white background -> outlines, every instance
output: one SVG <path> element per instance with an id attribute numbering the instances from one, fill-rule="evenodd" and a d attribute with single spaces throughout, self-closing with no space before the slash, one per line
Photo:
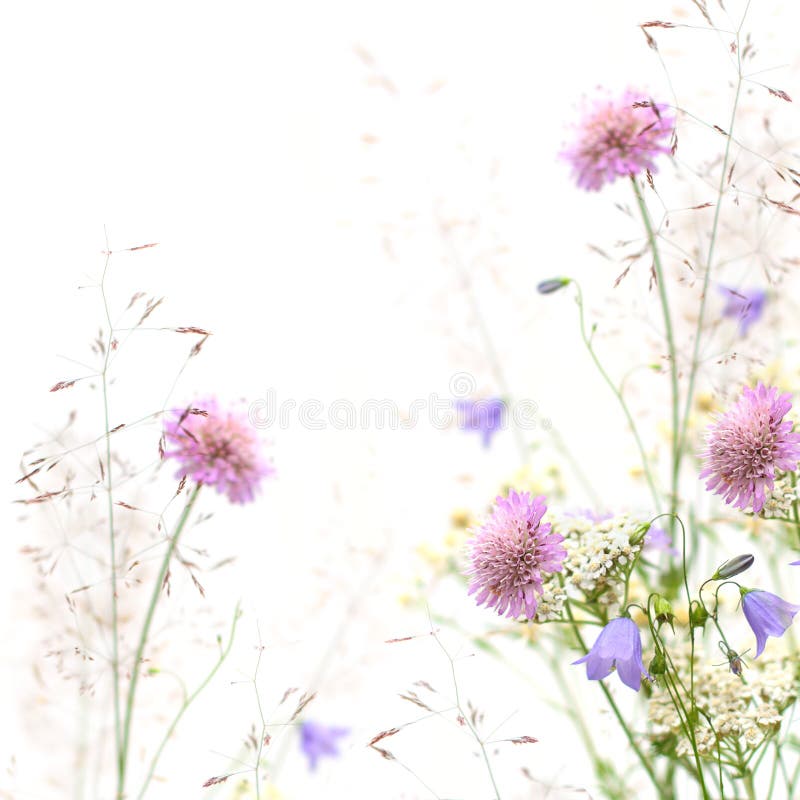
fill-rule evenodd
<path id="1" fill-rule="evenodd" d="M 701 31 L 657 34 L 680 100 L 722 124 L 730 104 L 724 37 L 710 33 L 691 3 L 581 1 L 569 3 L 254 3 L 18 4 L 4 8 L 0 33 L 3 162 L 1 202 L 5 485 L 16 480 L 18 455 L 81 402 L 81 420 L 91 437 L 102 422 L 89 394 L 47 393 L 77 368 L 61 356 L 83 358 L 104 317 L 95 284 L 103 264 L 104 226 L 112 249 L 159 241 L 159 247 L 113 258 L 108 285 L 119 304 L 135 289 L 167 297 L 158 324 L 203 326 L 215 334 L 181 378 L 174 397 L 184 403 L 197 392 L 253 402 L 273 388 L 279 399 L 394 399 L 401 408 L 433 391 L 445 395 L 454 372 L 471 372 L 481 393 L 500 393 L 441 225 L 456 223 L 452 243 L 477 288 L 513 393 L 532 399 L 583 460 L 597 491 L 613 505 L 632 505 L 608 459 L 626 473 L 635 456 L 617 445 L 625 428 L 579 348 L 572 302 L 535 296 L 534 285 L 552 274 L 579 275 L 601 318 L 616 272 L 586 248 L 586 242 L 615 241 L 617 186 L 599 196 L 578 194 L 557 156 L 581 96 L 598 85 L 642 87 L 656 95 L 670 93 L 663 68 L 636 26 L 652 18 L 690 22 Z M 363 748 L 373 734 L 415 716 L 395 695 L 420 678 L 446 687 L 448 665 L 430 639 L 388 649 L 385 639 L 425 632 L 428 620 L 396 602 L 414 578 L 416 544 L 440 540 L 454 505 L 481 509 L 520 462 L 511 433 L 502 433 L 488 452 L 472 436 L 422 425 L 412 431 L 307 431 L 294 420 L 291 428 L 266 434 L 279 475 L 251 508 L 229 509 L 211 497 L 220 554 L 239 553 L 209 601 L 221 619 L 239 596 L 246 611 L 233 660 L 169 749 L 153 797 L 204 797 L 198 785 L 227 766 L 214 752 L 235 753 L 255 711 L 231 683 L 253 669 L 257 622 L 270 649 L 261 685 L 272 699 L 290 685 L 307 685 L 341 620 L 350 619 L 321 683 L 317 718 L 352 728 L 344 759 L 309 777 L 299 756 L 291 754 L 276 782 L 287 797 L 429 797 L 410 774 Z M 11 798 L 72 797 L 71 790 L 44 781 L 49 755 L 36 744 L 37 704 L 66 688 L 32 689 L 30 674 L 42 623 L 27 612 L 32 573 L 19 551 L 28 536 L 16 506 L 6 506 L 0 548 L 2 614 L 0 769 L 16 757 L 16 776 L 0 777 Z M 545 704 L 547 673 L 530 686 L 481 654 L 463 662 L 465 689 L 498 722 L 517 711 L 504 735 L 536 735 L 543 743 L 502 756 L 498 769 L 510 797 L 545 797 L 545 791 L 519 777 L 522 764 L 541 782 L 590 786 L 571 733 Z M 409 735 L 406 762 L 442 797 L 488 798 L 491 792 L 467 742 L 433 725 Z M 165 334 L 139 349 L 116 399 L 119 417 L 160 406 L 188 345 Z M 755 2 L 750 19 L 772 82 L 792 94 L 798 89 L 795 5 Z M 465 642 L 454 635 L 448 642 L 464 656 Z"/>

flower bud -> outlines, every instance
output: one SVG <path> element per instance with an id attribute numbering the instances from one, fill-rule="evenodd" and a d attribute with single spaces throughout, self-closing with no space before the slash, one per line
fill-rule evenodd
<path id="1" fill-rule="evenodd" d="M 649 531 L 652 523 L 647 522 L 638 527 L 631 536 L 629 542 L 632 545 L 636 545 L 642 542 Z"/>
<path id="2" fill-rule="evenodd" d="M 671 603 L 666 598 L 661 595 L 657 595 L 654 601 L 653 606 L 656 617 L 656 621 L 660 626 L 667 622 L 672 628 L 675 617 Z"/>
<path id="3" fill-rule="evenodd" d="M 690 625 L 692 629 L 697 628 L 703 628 L 709 616 L 705 608 L 700 604 L 695 601 L 692 605 L 690 610 L 689 619 Z"/>
<path id="4" fill-rule="evenodd" d="M 719 567 L 711 578 L 711 580 L 722 580 L 730 578 L 740 574 L 750 568 L 754 562 L 754 556 L 750 554 L 744 554 L 735 557 L 725 562 Z"/>
<path id="5" fill-rule="evenodd" d="M 541 282 L 537 285 L 537 290 L 539 293 L 544 295 L 556 292 L 568 285 L 572 281 L 568 278 L 555 278 L 553 279 L 548 279 Z"/>
<path id="6" fill-rule="evenodd" d="M 667 667 L 666 659 L 663 652 L 661 650 L 657 650 L 654 657 L 651 661 L 649 667 L 649 671 L 651 675 L 662 675 L 666 673 Z"/>

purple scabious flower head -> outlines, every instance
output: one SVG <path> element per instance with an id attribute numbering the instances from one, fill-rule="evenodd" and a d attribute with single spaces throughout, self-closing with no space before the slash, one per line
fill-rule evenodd
<path id="1" fill-rule="evenodd" d="M 722 496 L 726 503 L 743 510 L 752 505 L 753 513 L 759 513 L 765 504 L 766 491 L 774 488 L 775 470 L 794 471 L 800 460 L 800 434 L 792 431 L 793 423 L 783 419 L 792 406 L 789 393 L 781 394 L 777 387 L 766 387 L 760 381 L 755 389 L 745 387 L 741 398 L 707 429 L 706 448 L 701 454 L 704 466 L 699 478 L 707 478 L 706 489 Z"/>
<path id="2" fill-rule="evenodd" d="M 648 170 L 652 173 L 657 172 L 656 157 L 671 152 L 668 140 L 674 130 L 675 118 L 665 105 L 656 103 L 629 89 L 617 98 L 606 96 L 595 100 L 577 127 L 574 142 L 559 154 L 570 163 L 578 187 L 595 192 L 620 177 L 636 176 Z"/>
<path id="3" fill-rule="evenodd" d="M 533 497 L 527 492 L 519 493 L 511 489 L 506 497 L 498 496 L 493 511 L 476 531 L 467 546 L 470 565 L 466 573 L 470 580 L 468 594 L 476 594 L 476 604 L 495 609 L 498 614 L 512 618 L 517 617 L 524 611 L 529 620 L 536 616 L 537 596 L 543 594 L 543 577 L 545 573 L 560 572 L 567 553 L 561 544 L 563 536 L 551 532 L 551 524 L 541 522 L 546 509 L 544 496 Z"/>
<path id="4" fill-rule="evenodd" d="M 340 753 L 338 747 L 338 739 L 345 736 L 349 733 L 349 729 L 333 726 L 327 726 L 317 722 L 307 720 L 302 723 L 300 728 L 301 738 L 301 750 L 309 760 L 309 767 L 312 771 L 316 770 L 319 758 L 323 756 L 337 757 Z"/>
<path id="5" fill-rule="evenodd" d="M 750 327 L 762 317 L 767 297 L 766 293 L 763 289 L 735 290 L 724 286 L 719 288 L 727 301 L 722 311 L 722 317 L 738 320 L 740 336 L 746 336 Z"/>
<path id="6" fill-rule="evenodd" d="M 619 617 L 605 625 L 591 649 L 585 656 L 572 663 L 577 664 L 586 663 L 587 678 L 591 680 L 601 680 L 608 676 L 615 667 L 623 683 L 635 691 L 639 691 L 643 674 L 652 679 L 643 664 L 641 639 L 636 623 L 628 617 Z"/>
<path id="7" fill-rule="evenodd" d="M 175 459 L 180 465 L 176 477 L 187 476 L 195 482 L 212 486 L 234 503 L 242 504 L 252 501 L 261 481 L 274 473 L 274 469 L 262 455 L 261 444 L 246 414 L 234 409 L 222 410 L 215 398 L 199 400 L 197 406 L 173 411 L 168 417 L 164 425 L 165 457 Z"/>
<path id="8" fill-rule="evenodd" d="M 749 590 L 741 588 L 743 610 L 746 619 L 756 637 L 757 649 L 755 655 L 756 659 L 764 650 L 768 636 L 780 637 L 792 623 L 794 617 L 800 610 L 800 605 L 794 605 L 769 592 L 761 590 Z"/>
<path id="9" fill-rule="evenodd" d="M 483 446 L 488 448 L 495 433 L 504 427 L 506 406 L 504 401 L 500 398 L 486 398 L 477 400 L 463 399 L 455 400 L 455 407 L 458 413 L 458 427 L 464 431 L 480 431 Z"/>

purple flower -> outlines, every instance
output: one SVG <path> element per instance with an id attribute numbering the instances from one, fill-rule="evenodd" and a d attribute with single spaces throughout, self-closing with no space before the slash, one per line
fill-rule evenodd
<path id="1" fill-rule="evenodd" d="M 584 518 L 596 524 L 606 520 L 612 519 L 614 515 L 610 512 L 597 512 L 589 508 L 581 508 L 574 511 L 566 512 L 564 515 L 575 518 Z"/>
<path id="2" fill-rule="evenodd" d="M 262 455 L 260 442 L 246 414 L 235 410 L 222 411 L 215 398 L 199 400 L 197 406 L 174 411 L 165 423 L 164 435 L 166 443 L 165 456 L 176 460 L 181 465 L 175 477 L 187 476 L 197 482 L 215 487 L 217 491 L 226 495 L 232 502 L 242 504 L 252 501 L 262 479 L 274 474 L 274 469 Z"/>
<path id="3" fill-rule="evenodd" d="M 774 488 L 775 470 L 795 471 L 800 459 L 800 433 L 792 433 L 793 423 L 783 418 L 792 406 L 789 393 L 780 394 L 776 387 L 766 387 L 760 381 L 755 389 L 745 387 L 741 398 L 707 429 L 707 447 L 701 454 L 705 466 L 698 477 L 707 478 L 706 489 L 722 495 L 726 503 L 743 510 L 752 504 L 753 513 L 760 512 L 766 501 L 766 491 Z"/>
<path id="4" fill-rule="evenodd" d="M 667 140 L 673 132 L 675 120 L 665 105 L 653 103 L 632 90 L 627 90 L 617 100 L 606 96 L 595 100 L 577 127 L 575 141 L 561 152 L 561 157 L 570 162 L 578 187 L 595 192 L 620 177 L 635 176 L 645 171 L 656 172 L 655 160 L 658 155 L 672 152 Z"/>
<path id="5" fill-rule="evenodd" d="M 651 526 L 644 538 L 644 548 L 654 551 L 659 551 L 667 553 L 674 558 L 680 557 L 680 553 L 672 544 L 672 539 L 664 528 L 659 526 Z"/>
<path id="6" fill-rule="evenodd" d="M 800 606 L 791 604 L 774 594 L 761 590 L 748 590 L 741 587 L 742 601 L 742 607 L 747 620 L 756 637 L 757 648 L 755 658 L 763 652 L 768 636 L 780 637 L 792 623 L 794 617 L 800 610 Z"/>
<path id="7" fill-rule="evenodd" d="M 791 563 L 788 565 L 794 565 L 792 566 L 799 565 L 800 565 L 800 560 L 796 560 L 798 561 L 789 562 Z"/>
<path id="8" fill-rule="evenodd" d="M 601 680 L 608 676 L 615 667 L 623 683 L 635 691 L 639 691 L 642 675 L 652 678 L 643 665 L 641 640 L 636 622 L 627 617 L 620 617 L 611 621 L 603 628 L 591 649 L 584 657 L 572 663 L 577 664 L 586 663 L 587 678 L 591 680 Z"/>
<path id="9" fill-rule="evenodd" d="M 506 405 L 501 398 L 486 398 L 475 400 L 463 399 L 455 401 L 455 406 L 459 416 L 458 425 L 461 430 L 468 431 L 476 430 L 481 432 L 483 447 L 489 447 L 493 435 L 504 426 Z"/>
<path id="10" fill-rule="evenodd" d="M 325 725 L 311 721 L 304 721 L 301 725 L 301 749 L 308 759 L 309 767 L 312 771 L 316 769 L 319 758 L 323 756 L 337 757 L 339 753 L 337 739 L 347 735 L 350 730 L 345 728 Z"/>
<path id="11" fill-rule="evenodd" d="M 477 593 L 476 603 L 496 610 L 498 614 L 513 618 L 518 616 L 524 611 L 529 619 L 534 618 L 537 608 L 537 595 L 543 593 L 543 573 L 560 572 L 567 552 L 561 544 L 563 536 L 551 532 L 551 524 L 540 522 L 546 510 L 544 496 L 532 497 L 528 492 L 518 493 L 511 488 L 507 498 L 498 496 L 492 512 L 467 545 L 470 565 L 467 571 L 470 582 L 468 591 L 470 595 Z"/>
<path id="12" fill-rule="evenodd" d="M 726 299 L 726 304 L 722 312 L 723 317 L 739 320 L 739 332 L 742 336 L 746 336 L 750 326 L 759 320 L 763 314 L 767 294 L 763 289 L 736 290 L 726 287 L 719 287 Z"/>

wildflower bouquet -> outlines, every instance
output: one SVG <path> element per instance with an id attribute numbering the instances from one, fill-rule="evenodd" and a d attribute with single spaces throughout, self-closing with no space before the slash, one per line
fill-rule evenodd
<path id="1" fill-rule="evenodd" d="M 571 141 L 561 152 L 579 188 L 593 193 L 626 187 L 617 206 L 640 233 L 621 242 L 626 267 L 613 286 L 629 288 L 639 270 L 644 277 L 631 293 L 648 311 L 639 321 L 657 335 L 651 365 L 623 362 L 624 377 L 617 378 L 577 274 L 548 278 L 539 284 L 540 303 L 577 303 L 578 332 L 592 364 L 611 393 L 633 439 L 645 501 L 609 497 L 584 511 L 571 496 L 570 479 L 580 480 L 581 451 L 572 452 L 557 490 L 542 492 L 546 477 L 534 468 L 510 481 L 487 511 L 456 519 L 452 556 L 438 565 L 439 572 L 459 575 L 476 604 L 512 622 L 507 627 L 470 634 L 491 653 L 502 636 L 522 639 L 554 669 L 544 691 L 558 687 L 594 767 L 597 790 L 608 798 L 792 798 L 800 793 L 800 740 L 793 725 L 800 675 L 793 621 L 800 610 L 796 571 L 800 546 L 800 434 L 792 410 L 797 372 L 764 367 L 774 356 L 755 335 L 775 308 L 791 257 L 764 257 L 758 249 L 732 256 L 735 239 L 753 219 L 761 220 L 761 236 L 782 226 L 797 240 L 799 160 L 779 143 L 770 156 L 761 156 L 740 105 L 760 87 L 763 103 L 787 103 L 789 94 L 752 80 L 754 48 L 745 30 L 747 6 L 728 34 L 728 54 L 734 69 L 729 120 L 722 126 L 679 104 L 637 89 L 600 94 L 586 104 Z M 631 757 L 609 757 L 594 736 L 591 719 L 575 700 L 581 675 L 598 685 L 599 697 L 624 733 Z M 654 431 L 630 397 L 640 367 L 661 379 L 648 394 L 650 407 L 663 401 L 665 423 Z M 717 134 L 715 153 L 695 169 L 682 157 L 681 142 L 697 138 L 702 129 Z M 790 317 L 774 339 L 791 360 L 796 354 L 796 322 Z M 649 46 L 658 53 L 656 35 L 680 25 L 656 21 L 641 25 Z M 714 188 L 712 201 L 692 202 L 698 178 L 704 192 Z M 632 691 L 641 697 L 636 705 L 623 695 Z M 696 4 L 711 25 L 705 3 Z M 615 359 L 628 352 L 624 339 Z M 745 285 L 743 275 L 763 285 Z"/>

